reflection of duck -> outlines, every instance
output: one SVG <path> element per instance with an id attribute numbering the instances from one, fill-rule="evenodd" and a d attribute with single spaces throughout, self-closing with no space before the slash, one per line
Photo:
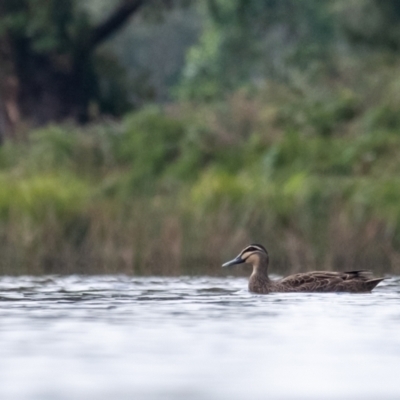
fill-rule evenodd
<path id="1" fill-rule="evenodd" d="M 225 268 L 236 264 L 247 263 L 253 265 L 253 272 L 249 280 L 249 291 L 256 293 L 265 294 L 273 292 L 347 292 L 358 293 L 369 292 L 377 286 L 384 278 L 373 278 L 369 271 L 363 270 L 344 272 L 339 272 L 319 271 L 295 274 L 276 281 L 269 280 L 268 273 L 269 256 L 267 251 L 262 245 L 256 244 L 251 244 L 242 250 L 236 258 L 221 265 Z"/>

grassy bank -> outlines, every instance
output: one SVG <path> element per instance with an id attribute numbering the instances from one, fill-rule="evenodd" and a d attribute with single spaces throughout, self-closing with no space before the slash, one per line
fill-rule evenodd
<path id="1" fill-rule="evenodd" d="M 269 248 L 275 271 L 283 273 L 303 270 L 369 268 L 377 272 L 400 272 L 400 120 L 395 97 L 385 94 L 386 101 L 369 102 L 368 93 L 361 97 L 349 89 L 333 88 L 322 102 L 318 95 L 306 97 L 283 88 L 269 86 L 263 93 L 253 94 L 238 92 L 219 104 L 174 104 L 163 109 L 151 107 L 126 117 L 121 123 L 106 122 L 88 127 L 54 126 L 30 133 L 26 139 L 7 143 L 0 149 L 0 272 L 9 274 L 75 273 L 182 274 L 219 274 L 221 262 L 235 255 L 245 244 L 255 241 L 263 243 Z M 273 99 L 268 97 L 273 90 Z"/>

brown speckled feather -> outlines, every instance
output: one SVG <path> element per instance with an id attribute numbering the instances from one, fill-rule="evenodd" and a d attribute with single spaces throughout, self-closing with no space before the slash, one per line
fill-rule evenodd
<path id="1" fill-rule="evenodd" d="M 363 292 L 369 292 L 383 279 L 373 279 L 372 274 L 368 271 L 331 272 L 317 272 L 301 273 L 292 275 L 275 282 L 271 282 L 271 287 L 272 291 L 283 292 L 352 292 L 356 293 Z"/>
<path id="2" fill-rule="evenodd" d="M 362 293 L 369 292 L 377 286 L 384 278 L 373 278 L 371 272 L 364 270 L 341 272 L 319 271 L 295 274 L 276 281 L 270 280 L 268 276 L 268 268 L 269 258 L 268 253 L 264 247 L 260 245 L 254 244 L 247 247 L 233 260 L 223 265 L 228 266 L 241 263 L 248 263 L 253 265 L 253 272 L 249 280 L 249 289 L 251 292 L 264 294 L 274 292 L 339 292 Z"/>

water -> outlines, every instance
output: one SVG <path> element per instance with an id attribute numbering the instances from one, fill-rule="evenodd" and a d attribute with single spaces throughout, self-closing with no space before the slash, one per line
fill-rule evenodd
<path id="1" fill-rule="evenodd" d="M 371 294 L 289 294 L 255 295 L 248 293 L 246 278 L 130 278 L 122 276 L 100 277 L 71 277 L 0 278 L 0 398 L 9 400 L 108 399 L 113 400 L 136 399 L 162 400 L 239 399 L 400 399 L 400 278 L 389 278 Z"/>

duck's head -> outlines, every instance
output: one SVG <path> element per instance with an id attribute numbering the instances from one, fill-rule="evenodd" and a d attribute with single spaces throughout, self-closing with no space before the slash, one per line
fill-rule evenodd
<path id="1" fill-rule="evenodd" d="M 243 249 L 236 258 L 223 264 L 222 267 L 229 267 L 238 264 L 245 263 L 253 265 L 253 267 L 258 267 L 262 264 L 268 265 L 269 259 L 268 253 L 266 249 L 262 245 L 258 244 L 251 244 Z"/>

